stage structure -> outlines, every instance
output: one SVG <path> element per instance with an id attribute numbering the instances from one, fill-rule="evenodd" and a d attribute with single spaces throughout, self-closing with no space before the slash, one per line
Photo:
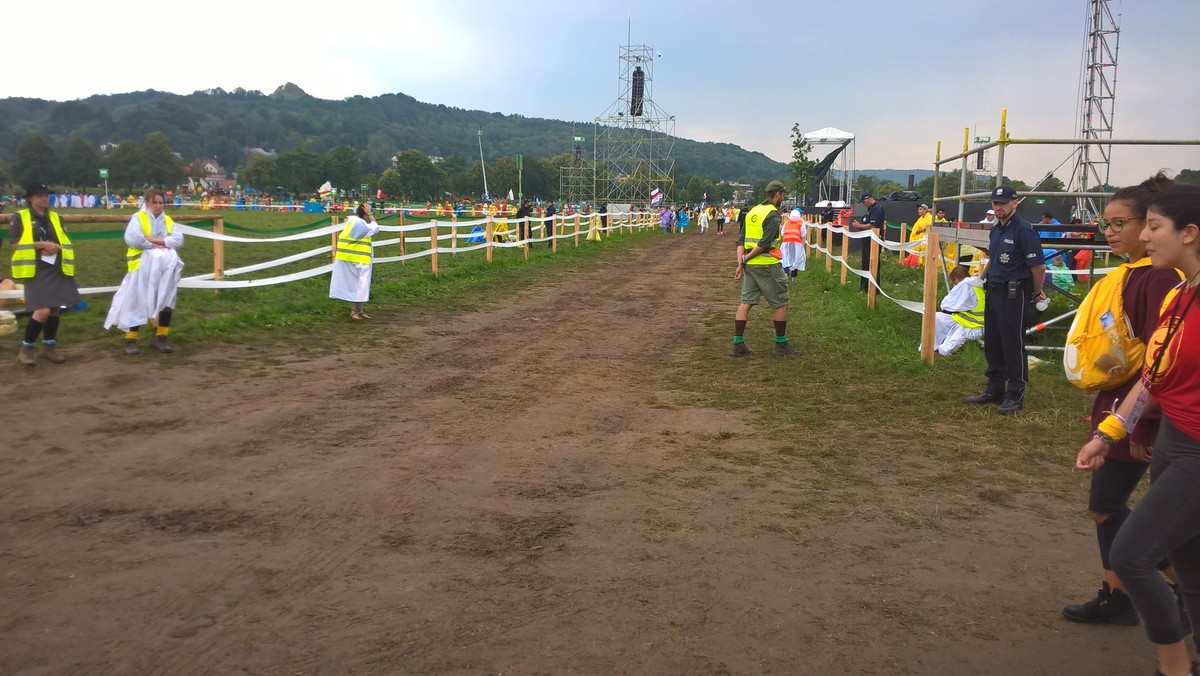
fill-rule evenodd
<path id="1" fill-rule="evenodd" d="M 815 155 L 820 154 L 823 159 L 819 160 L 815 168 L 814 179 L 817 190 L 817 202 L 840 201 L 848 204 L 853 202 L 853 191 L 856 169 L 854 134 L 831 127 L 825 128 L 806 133 L 802 136 L 812 147 Z"/>
<path id="2" fill-rule="evenodd" d="M 675 117 L 662 110 L 653 100 L 654 52 L 650 46 L 625 44 L 619 49 L 618 97 L 602 115 L 594 119 L 595 200 L 601 202 L 647 204 L 654 189 L 661 190 L 668 202 L 673 199 L 674 165 L 672 154 L 675 137 Z"/>
<path id="3" fill-rule="evenodd" d="M 584 157 L 583 146 L 585 140 L 583 136 L 575 135 L 573 139 L 573 152 L 570 165 L 560 166 L 559 198 L 560 202 L 577 206 L 595 201 L 595 183 L 596 177 L 595 164 L 591 158 Z"/>
<path id="4" fill-rule="evenodd" d="M 1087 36 L 1085 43 L 1081 84 L 1083 96 L 1079 138 L 1093 141 L 1112 139 L 1117 59 L 1119 43 L 1119 14 L 1114 18 L 1110 0 L 1088 0 Z M 1109 189 L 1111 145 L 1090 143 L 1080 144 L 1071 189 L 1084 194 L 1098 188 L 1105 191 Z M 1081 197 L 1076 200 L 1076 214 L 1087 223 L 1103 211 L 1103 204 L 1098 198 Z"/>

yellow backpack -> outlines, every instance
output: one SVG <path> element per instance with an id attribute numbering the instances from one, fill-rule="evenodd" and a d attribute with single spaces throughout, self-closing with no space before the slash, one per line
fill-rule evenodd
<path id="1" fill-rule="evenodd" d="M 1142 367 L 1146 346 L 1136 335 L 1123 308 L 1123 294 L 1129 275 L 1133 269 L 1150 266 L 1150 257 L 1144 257 L 1137 262 L 1121 264 L 1095 284 L 1079 307 L 1068 333 L 1063 362 L 1066 378 L 1076 387 L 1086 390 L 1111 389 L 1125 382 Z M 1164 308 L 1177 291 L 1173 289 L 1164 300 Z"/>

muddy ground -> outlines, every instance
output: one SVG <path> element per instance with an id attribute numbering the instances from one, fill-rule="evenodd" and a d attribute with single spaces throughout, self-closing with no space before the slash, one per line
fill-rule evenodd
<path id="1" fill-rule="evenodd" d="M 887 465 L 831 519 L 822 501 L 802 499 L 825 464 L 783 465 L 754 456 L 790 439 L 800 457 L 810 447 L 802 430 L 768 431 L 751 412 L 699 407 L 673 374 L 695 367 L 697 350 L 726 350 L 725 338 L 711 338 L 713 317 L 730 314 L 735 299 L 725 239 L 688 235 L 646 247 L 615 248 L 613 258 L 468 312 L 377 312 L 371 327 L 350 326 L 335 353 L 291 341 L 251 346 L 186 348 L 173 355 L 118 356 L 113 345 L 65 347 L 70 363 L 23 371 L 7 356 L 0 368 L 4 436 L 0 453 L 0 674 L 774 673 L 794 674 L 1150 674 L 1150 649 L 1139 629 L 1077 626 L 1059 618 L 1061 605 L 1085 598 L 1094 577 L 1094 542 L 1078 501 L 1048 500 L 1042 509 L 997 506 L 978 519 L 954 519 L 930 528 L 901 528 L 878 512 L 909 504 L 917 514 L 940 498 L 920 483 L 929 466 Z M 856 452 L 824 438 L 821 453 Z M 15 355 L 11 335 L 0 346 Z"/>

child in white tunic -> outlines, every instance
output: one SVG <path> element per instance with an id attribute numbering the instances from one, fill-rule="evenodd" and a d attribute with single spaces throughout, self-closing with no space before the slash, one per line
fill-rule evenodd
<path id="1" fill-rule="evenodd" d="M 339 235 L 331 279 L 329 297 L 351 302 L 351 318 L 355 320 L 372 319 L 363 309 L 363 304 L 369 300 L 372 272 L 372 255 L 371 238 L 379 229 L 369 204 L 364 203 L 357 208 L 355 215 L 350 217 Z"/>
<path id="2" fill-rule="evenodd" d="M 173 310 L 177 301 L 177 290 L 184 265 L 177 252 L 183 246 L 184 236 L 175 226 L 173 220 L 164 213 L 165 197 L 159 189 L 150 189 L 144 194 L 144 207 L 132 216 L 127 226 L 124 237 L 127 247 L 127 273 L 114 297 L 104 325 L 106 331 L 114 325 L 125 332 L 125 353 L 130 355 L 139 353 L 137 341 L 139 328 L 153 320 L 157 322 L 154 346 L 159 352 L 168 353 L 173 351 L 167 340 Z"/>

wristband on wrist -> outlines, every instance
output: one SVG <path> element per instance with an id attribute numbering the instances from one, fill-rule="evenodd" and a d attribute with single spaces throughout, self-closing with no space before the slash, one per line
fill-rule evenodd
<path id="1" fill-rule="evenodd" d="M 1110 414 L 1097 426 L 1096 434 L 1098 438 L 1114 443 L 1124 438 L 1128 434 L 1121 420 L 1117 416 Z"/>

